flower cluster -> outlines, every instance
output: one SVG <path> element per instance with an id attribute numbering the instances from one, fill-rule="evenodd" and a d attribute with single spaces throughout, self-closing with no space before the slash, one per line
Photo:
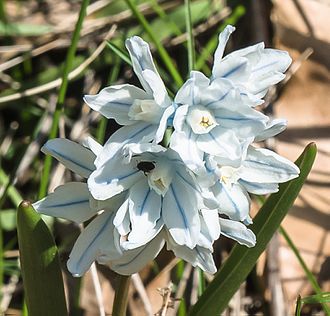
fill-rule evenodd
<path id="1" fill-rule="evenodd" d="M 255 235 L 247 227 L 251 222 L 249 193 L 266 194 L 278 191 L 278 184 L 297 177 L 300 171 L 294 164 L 273 152 L 254 144 L 282 132 L 286 125 L 286 120 L 272 120 L 254 108 L 262 103 L 268 88 L 282 80 L 291 60 L 286 52 L 265 48 L 262 43 L 236 51 L 223 57 L 225 46 L 234 27 L 228 26 L 220 35 L 211 77 L 207 78 L 202 72 L 192 71 L 189 78 L 171 100 L 153 62 L 148 44 L 136 36 L 127 40 L 126 45 L 132 61 L 133 69 L 144 89 L 128 84 L 106 87 L 96 95 L 88 95 L 83 99 L 92 109 L 123 126 L 108 139 L 103 147 L 90 137 L 81 145 L 65 139 L 54 139 L 47 142 L 42 149 L 44 153 L 51 155 L 80 176 L 86 178 L 87 182 L 71 182 L 59 187 L 45 198 L 35 203 L 34 207 L 38 212 L 80 223 L 90 220 L 75 243 L 68 262 L 68 267 L 72 274 L 79 276 L 88 270 L 94 260 L 107 265 L 120 274 L 131 274 L 138 271 L 158 254 L 164 245 L 177 256 L 213 274 L 216 270 L 212 255 L 214 242 L 221 234 L 249 247 L 255 246 Z M 165 131 L 171 131 L 168 142 L 164 139 Z"/>

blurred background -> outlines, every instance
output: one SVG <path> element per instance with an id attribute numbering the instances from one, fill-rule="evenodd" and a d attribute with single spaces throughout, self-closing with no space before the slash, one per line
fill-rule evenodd
<path id="1" fill-rule="evenodd" d="M 330 291 L 330 158 L 330 72 L 330 0 L 194 0 L 191 5 L 198 69 L 209 76 L 219 32 L 229 23 L 238 27 L 227 47 L 227 52 L 263 41 L 267 46 L 287 50 L 293 59 L 293 63 L 284 82 L 270 90 L 261 109 L 270 116 L 288 118 L 288 130 L 266 144 L 287 158 L 295 160 L 308 142 L 316 142 L 319 150 L 315 166 L 294 206 L 284 221 L 283 226 L 324 291 Z M 40 150 L 48 137 L 58 94 L 64 62 L 82 1 L 70 0 L 28 0 L 24 1 L 0 0 L 0 232 L 0 315 L 26 315 L 22 310 L 24 295 L 19 266 L 16 227 L 16 206 L 24 199 L 37 200 L 44 157 Z M 124 50 L 124 39 L 133 35 L 140 35 L 154 47 L 152 42 L 124 0 L 97 0 L 90 1 L 70 76 L 70 81 L 59 126 L 59 135 L 79 142 L 90 134 L 102 143 L 119 127 L 115 122 L 105 120 L 86 106 L 82 100 L 83 94 L 96 94 L 102 87 L 116 83 L 138 83 L 130 66 L 113 51 Z M 294 253 L 281 234 L 276 234 L 246 281 L 232 299 L 225 315 L 293 315 L 297 295 L 313 295 L 313 289 Z M 134 277 L 130 290 L 128 315 L 186 315 L 186 310 L 197 301 L 197 289 L 198 271 L 174 257 L 164 249 L 155 261 Z M 137 8 L 143 15 L 176 64 L 178 70 L 185 79 L 188 75 L 184 2 L 176 0 L 136 0 Z M 67 271 L 65 264 L 72 246 L 80 231 L 79 227 L 71 223 L 45 218 L 54 233 L 60 251 L 66 285 L 66 293 L 71 315 L 102 315 L 95 289 L 96 276 L 89 272 L 82 279 L 72 278 Z M 114 274 L 105 266 L 97 266 L 100 285 L 102 290 L 101 301 L 107 314 L 111 314 L 114 291 Z M 53 162 L 49 192 L 60 184 L 78 178 L 62 166 Z M 215 259 L 219 267 L 234 244 L 222 236 L 215 246 Z M 170 78 L 157 52 L 152 52 L 166 85 L 174 92 L 178 88 Z M 302 315 L 325 315 L 319 305 L 305 305 Z M 259 206 L 255 203 L 252 212 L 256 212 Z"/>

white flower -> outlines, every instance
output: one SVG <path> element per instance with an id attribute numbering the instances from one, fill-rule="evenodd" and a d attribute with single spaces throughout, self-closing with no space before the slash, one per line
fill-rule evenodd
<path id="1" fill-rule="evenodd" d="M 117 85 L 107 87 L 102 90 L 96 95 L 87 95 L 83 98 L 89 106 L 106 117 L 115 119 L 117 123 L 124 126 L 112 135 L 106 143 L 103 151 L 103 155 L 109 158 L 121 147 L 126 143 L 143 141 L 148 142 L 154 140 L 155 143 L 159 143 L 162 139 L 167 126 L 167 121 L 170 116 L 174 112 L 174 108 L 165 88 L 164 84 L 159 75 L 153 62 L 148 44 L 139 37 L 135 36 L 126 40 L 126 46 L 131 57 L 134 71 L 144 89 L 144 90 L 129 84 Z"/>
<path id="2" fill-rule="evenodd" d="M 253 106 L 264 103 L 262 99 L 267 92 L 269 87 L 284 79 L 285 75 L 283 74 L 291 63 L 291 59 L 287 52 L 274 49 L 264 49 L 264 43 L 259 43 L 255 45 L 242 49 L 233 52 L 224 57 L 223 56 L 226 44 L 231 34 L 235 29 L 235 27 L 228 25 L 225 29 L 219 36 L 219 44 L 215 53 L 214 60 L 214 65 L 212 71 L 212 80 L 219 78 L 224 78 L 228 79 L 239 88 L 241 95 L 246 103 Z"/>
<path id="3" fill-rule="evenodd" d="M 285 182 L 297 177 L 299 174 L 299 168 L 294 164 L 288 160 L 269 150 L 260 148 L 257 149 L 250 145 L 243 156 L 240 166 L 231 166 L 224 164 L 219 157 L 211 156 L 206 157 L 205 174 L 199 178 L 200 183 L 206 183 L 207 186 L 213 185 L 212 190 L 219 203 L 219 213 L 224 214 L 233 220 L 240 221 L 249 221 L 250 199 L 248 192 L 260 195 L 276 192 L 278 191 L 278 183 Z"/>
<path id="4" fill-rule="evenodd" d="M 185 245 L 191 248 L 196 247 L 200 225 L 198 213 L 201 208 L 215 208 L 218 204 L 211 195 L 204 194 L 177 154 L 171 149 L 166 149 L 160 145 L 144 144 L 130 144 L 118 151 L 116 155 L 99 166 L 90 176 L 88 180 L 89 189 L 94 198 L 98 200 L 106 200 L 128 189 L 127 199 L 117 213 L 115 220 L 127 218 L 130 224 L 131 230 L 128 238 L 131 244 L 140 245 L 145 243 L 146 235 L 156 233 L 161 219 L 175 241 L 180 245 Z"/>
<path id="5" fill-rule="evenodd" d="M 248 106 L 244 103 L 237 88 L 227 79 L 220 78 L 211 81 L 198 71 L 192 71 L 191 76 L 178 92 L 175 98 L 175 102 L 178 106 L 175 113 L 173 123 L 175 129 L 171 139 L 170 147 L 179 153 L 184 162 L 194 171 L 196 171 L 203 166 L 203 157 L 205 153 L 225 158 L 232 163 L 241 159 L 243 148 L 243 143 L 248 139 L 252 138 L 262 133 L 267 127 L 268 117 Z"/>

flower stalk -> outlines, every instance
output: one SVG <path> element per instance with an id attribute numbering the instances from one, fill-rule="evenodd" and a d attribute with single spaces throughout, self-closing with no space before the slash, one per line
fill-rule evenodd
<path id="1" fill-rule="evenodd" d="M 128 276 L 120 275 L 118 273 L 117 278 L 117 289 L 116 287 L 114 302 L 112 315 L 115 316 L 125 316 L 126 314 L 127 305 L 128 301 L 128 294 L 131 277 L 132 276 Z"/>

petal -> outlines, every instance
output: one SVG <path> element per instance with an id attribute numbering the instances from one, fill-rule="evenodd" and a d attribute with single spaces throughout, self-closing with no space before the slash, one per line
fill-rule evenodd
<path id="1" fill-rule="evenodd" d="M 148 142 L 153 140 L 153 138 L 156 132 L 157 126 L 149 123 L 143 122 L 139 122 L 129 126 L 125 126 L 116 131 L 108 140 L 104 146 L 102 151 L 97 157 L 95 161 L 95 166 L 98 167 L 102 166 L 105 162 L 113 157 L 125 144 L 130 143 Z"/>
<path id="2" fill-rule="evenodd" d="M 212 210 L 202 209 L 201 212 L 204 222 L 207 228 L 209 234 L 213 241 L 218 239 L 220 235 L 220 228 L 218 211 L 216 210 Z"/>
<path id="3" fill-rule="evenodd" d="M 217 270 L 215 266 L 212 254 L 212 251 L 206 248 L 199 246 L 197 246 L 192 249 L 183 245 L 179 245 L 168 235 L 167 248 L 168 250 L 172 250 L 174 252 L 175 256 L 183 259 L 191 264 L 195 267 L 200 267 L 204 271 L 214 274 Z"/>
<path id="4" fill-rule="evenodd" d="M 285 119 L 275 119 L 271 121 L 270 121 L 266 128 L 255 137 L 255 141 L 257 142 L 262 141 L 275 136 L 285 130 L 287 126 L 287 120 Z"/>
<path id="5" fill-rule="evenodd" d="M 226 158 L 231 161 L 240 160 L 242 153 L 241 145 L 234 132 L 228 129 L 226 129 L 220 126 L 217 126 L 208 133 L 199 135 L 197 139 L 197 147 L 201 150 L 209 154 Z"/>
<path id="6" fill-rule="evenodd" d="M 231 107 L 231 109 L 224 108 L 218 109 L 214 111 L 215 117 L 217 121 L 222 127 L 233 130 L 238 138 L 243 139 L 260 134 L 260 132 L 264 130 L 266 126 L 267 121 L 269 120 L 267 116 L 258 111 L 257 111 L 250 107 L 245 105 Z"/>
<path id="7" fill-rule="evenodd" d="M 165 132 L 168 126 L 168 120 L 172 115 L 174 113 L 175 109 L 174 105 L 171 105 L 167 107 L 163 114 L 159 123 L 158 130 L 157 128 L 156 134 L 154 139 L 154 143 L 160 143 L 163 139 Z"/>
<path id="8" fill-rule="evenodd" d="M 134 36 L 128 39 L 127 39 L 125 43 L 126 47 L 129 52 L 132 61 L 133 67 L 135 73 L 139 79 L 141 84 L 149 96 L 153 96 L 153 83 L 149 84 L 148 80 L 145 79 L 150 79 L 150 77 L 145 78 L 142 71 L 149 70 L 158 78 L 156 82 L 160 85 L 164 85 L 158 73 L 154 64 L 148 43 L 147 43 L 138 36 Z M 162 89 L 166 90 L 164 86 Z"/>
<path id="9" fill-rule="evenodd" d="M 212 77 L 214 78 L 218 77 L 218 72 L 221 71 L 221 62 L 225 49 L 225 47 L 228 41 L 231 34 L 235 31 L 235 27 L 228 25 L 224 30 L 224 31 L 219 34 L 219 43 L 214 56 L 214 65 L 212 71 Z"/>
<path id="10" fill-rule="evenodd" d="M 112 159 L 108 161 L 102 166 L 98 168 L 92 173 L 88 179 L 88 187 L 93 197 L 98 200 L 105 200 L 110 198 L 128 189 L 135 183 L 144 176 L 136 166 L 134 162 L 128 164 L 124 164 L 123 161 L 124 158 L 119 151 Z"/>
<path id="11" fill-rule="evenodd" d="M 239 182 L 247 191 L 253 194 L 262 195 L 263 195 L 276 192 L 278 191 L 278 184 L 276 183 L 258 183 L 248 182 L 241 179 L 240 178 Z"/>
<path id="12" fill-rule="evenodd" d="M 86 183 L 70 182 L 56 188 L 54 192 L 49 194 L 48 196 L 37 202 L 33 204 L 33 206 L 37 212 L 51 216 L 56 217 L 63 218 L 77 223 L 81 223 L 89 219 L 97 213 L 97 210 L 90 207 L 90 194 Z"/>
<path id="13" fill-rule="evenodd" d="M 170 105 L 171 104 L 171 100 L 168 95 L 167 91 L 163 82 L 158 74 L 153 71 L 147 69 L 143 71 L 142 70 L 142 75 L 145 80 L 148 84 L 150 88 L 153 92 L 153 97 L 156 103 L 161 107 L 166 107 Z"/>
<path id="14" fill-rule="evenodd" d="M 178 132 L 175 130 L 172 135 L 171 138 L 170 148 L 177 152 L 180 156 L 183 161 L 184 161 L 188 168 L 195 172 L 202 168 L 204 164 L 203 159 L 203 153 L 197 146 L 196 140 L 197 136 L 193 133 L 192 129 L 191 129 L 186 126 L 183 132 Z"/>
<path id="15" fill-rule="evenodd" d="M 114 212 L 104 212 L 104 213 L 95 218 L 82 232 L 78 238 L 71 252 L 70 257 L 67 263 L 68 270 L 75 276 L 82 276 L 90 267 L 93 262 L 100 256 L 105 256 L 109 259 L 118 259 L 121 255 L 121 251 L 119 251 L 115 245 L 113 230 L 114 232 L 113 219 Z"/>
<path id="16" fill-rule="evenodd" d="M 238 242 L 239 243 L 248 247 L 254 247 L 256 243 L 256 237 L 253 232 L 249 229 L 247 229 L 245 225 L 239 222 L 220 218 L 221 234 Z"/>
<path id="17" fill-rule="evenodd" d="M 92 151 L 96 157 L 102 150 L 103 146 L 99 143 L 94 138 L 89 136 L 84 140 L 82 141 L 82 145 Z"/>
<path id="18" fill-rule="evenodd" d="M 230 218 L 234 220 L 244 220 L 248 216 L 250 209 L 250 200 L 249 196 L 244 188 L 238 184 L 226 185 L 219 182 L 213 187 L 214 193 L 220 203 L 220 205 L 218 210 L 220 214 L 225 214 Z"/>
<path id="19" fill-rule="evenodd" d="M 163 247 L 165 242 L 164 241 L 164 237 L 162 233 L 160 233 L 148 243 L 144 246 L 135 249 L 123 251 L 123 255 L 117 260 L 112 261 L 108 264 L 112 270 L 120 274 L 125 275 L 130 275 L 135 273 L 141 270 L 149 262 L 155 258 Z"/>
<path id="20" fill-rule="evenodd" d="M 181 181 L 175 178 L 172 182 L 163 200 L 162 215 L 165 224 L 176 243 L 180 245 L 185 245 L 190 248 L 194 248 L 197 242 L 200 228 L 200 222 L 198 214 L 198 206 L 196 202 L 196 198 L 193 191 L 188 191 Z"/>
<path id="21" fill-rule="evenodd" d="M 94 95 L 85 95 L 84 100 L 92 109 L 98 112 L 107 118 L 110 119 L 110 118 L 115 119 L 118 124 L 123 125 L 129 125 L 135 123 L 128 117 L 128 112 L 130 107 L 136 99 L 143 100 L 151 98 L 141 89 L 132 85 L 125 84 L 123 85 L 116 85 L 107 87 L 101 90 L 98 94 Z"/>
<path id="22" fill-rule="evenodd" d="M 130 231 L 130 222 L 128 209 L 129 205 L 129 202 L 128 197 L 124 202 L 118 209 L 114 217 L 113 223 L 116 228 L 118 232 L 121 236 L 126 236 Z"/>
<path id="23" fill-rule="evenodd" d="M 248 182 L 259 183 L 282 183 L 297 177 L 299 174 L 299 168 L 295 164 L 281 156 L 269 150 L 260 148 L 256 149 L 250 146 L 247 153 L 247 156 L 244 162 L 240 171 L 240 175 L 241 179 Z"/>
<path id="24" fill-rule="evenodd" d="M 157 221 L 160 217 L 162 200 L 162 197 L 149 187 L 146 177 L 143 177 L 140 181 L 133 185 L 130 190 L 129 197 L 129 211 L 131 223 L 131 231 L 128 237 L 128 240 L 136 244 L 145 244 L 145 238 L 149 233 L 155 226 Z"/>
<path id="25" fill-rule="evenodd" d="M 46 154 L 50 154 L 69 169 L 74 172 L 83 177 L 87 178 L 95 169 L 94 163 L 95 157 L 94 153 L 88 149 L 76 143 L 66 139 L 57 138 L 47 141 L 46 144 L 40 150 Z"/>
<path id="26" fill-rule="evenodd" d="M 206 88 L 210 85 L 210 81 L 205 75 L 200 72 L 196 71 L 192 71 L 190 77 L 179 90 L 176 95 L 175 98 L 175 103 L 180 104 L 197 105 L 201 103 L 201 98 Z"/>

